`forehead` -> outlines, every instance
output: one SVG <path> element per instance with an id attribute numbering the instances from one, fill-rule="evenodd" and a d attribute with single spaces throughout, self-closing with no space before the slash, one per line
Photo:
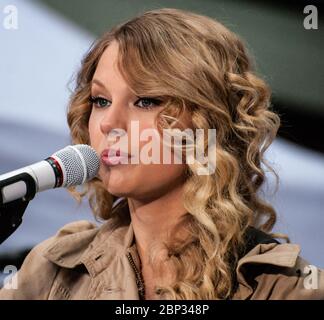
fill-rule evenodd
<path id="1" fill-rule="evenodd" d="M 122 78 L 121 77 L 121 75 L 118 69 L 117 63 L 118 55 L 118 43 L 114 40 L 105 50 L 101 57 L 100 57 L 94 76 L 94 78 L 100 78 L 104 80 L 110 75 L 114 75 L 114 77 Z"/>

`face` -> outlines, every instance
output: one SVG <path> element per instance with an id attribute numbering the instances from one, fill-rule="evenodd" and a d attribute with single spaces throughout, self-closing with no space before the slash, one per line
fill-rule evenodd
<path id="1" fill-rule="evenodd" d="M 156 102 L 153 97 L 148 98 L 138 97 L 133 94 L 117 68 L 118 43 L 113 41 L 105 51 L 101 57 L 92 80 L 91 94 L 92 100 L 92 109 L 89 121 L 90 144 L 97 152 L 100 158 L 103 154 L 99 171 L 99 176 L 108 192 L 116 196 L 144 200 L 154 199 L 163 195 L 183 183 L 183 175 L 186 164 L 162 164 L 162 141 L 159 146 L 161 158 L 159 163 L 142 163 L 142 157 L 138 163 L 127 163 L 111 164 L 115 158 L 107 158 L 107 154 L 102 153 L 109 148 L 118 149 L 132 156 L 136 150 L 140 155 L 143 148 L 147 148 L 148 141 L 142 141 L 134 136 L 132 124 L 136 123 L 138 127 L 139 138 L 144 129 L 157 129 L 156 124 L 157 113 L 163 108 L 163 103 Z M 129 143 L 118 144 L 123 140 Z M 136 140 L 135 148 L 131 145 Z"/>

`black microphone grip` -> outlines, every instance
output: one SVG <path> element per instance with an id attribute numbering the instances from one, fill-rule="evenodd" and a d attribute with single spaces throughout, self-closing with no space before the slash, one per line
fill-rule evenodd
<path id="1" fill-rule="evenodd" d="M 21 224 L 23 215 L 28 205 L 30 200 L 33 199 L 36 193 L 36 185 L 35 181 L 31 175 L 27 173 L 22 173 L 4 180 L 0 181 L 0 244 L 4 242 Z M 2 192 L 2 188 L 6 186 L 20 181 L 24 181 L 26 185 L 27 192 L 24 198 L 15 200 L 5 204 L 3 204 Z"/>

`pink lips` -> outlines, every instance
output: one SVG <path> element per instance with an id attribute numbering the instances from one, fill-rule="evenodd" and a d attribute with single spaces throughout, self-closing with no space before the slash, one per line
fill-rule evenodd
<path id="1" fill-rule="evenodd" d="M 131 158 L 131 155 L 122 151 L 113 149 L 105 149 L 101 154 L 101 159 L 103 163 L 109 166 L 117 165 L 118 164 L 125 164 L 129 163 L 129 160 L 127 159 Z"/>

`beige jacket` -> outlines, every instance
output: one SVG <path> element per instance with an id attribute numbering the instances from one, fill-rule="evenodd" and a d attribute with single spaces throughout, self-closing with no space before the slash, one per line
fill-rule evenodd
<path id="1" fill-rule="evenodd" d="M 53 237 L 39 244 L 30 252 L 17 274 L 18 289 L 0 289 L 0 299 L 139 299 L 141 290 L 141 278 L 139 278 L 139 259 L 134 242 L 134 236 L 131 224 L 113 229 L 111 221 L 108 221 L 99 228 L 87 221 L 78 221 L 65 226 Z M 238 286 L 233 299 L 324 299 L 324 271 L 311 267 L 312 274 L 306 275 L 308 263 L 299 257 L 300 247 L 295 244 L 271 244 L 259 244 L 240 259 L 236 270 Z"/>

